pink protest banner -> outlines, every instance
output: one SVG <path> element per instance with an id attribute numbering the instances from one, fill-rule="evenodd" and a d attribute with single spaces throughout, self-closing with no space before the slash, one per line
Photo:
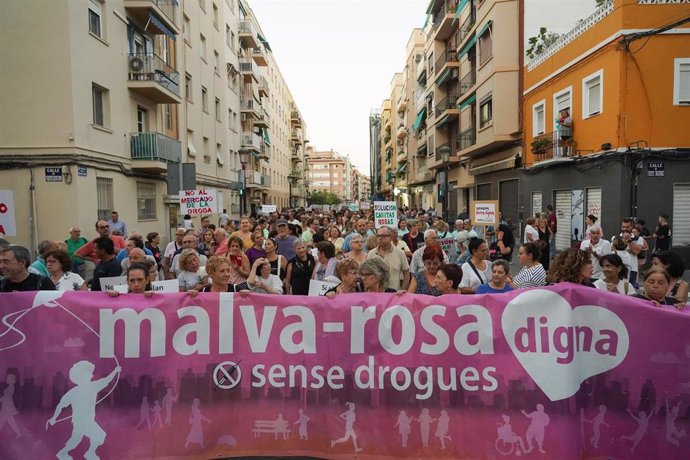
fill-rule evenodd
<path id="1" fill-rule="evenodd" d="M 378 294 L 341 295 L 332 300 L 315 297 L 209 294 L 191 298 L 185 294 L 123 295 L 113 299 L 102 293 L 56 292 L 1 294 L 0 304 L 0 459 L 92 458 L 212 458 L 257 455 L 306 455 L 327 458 L 498 458 L 689 458 L 690 439 L 686 438 L 690 408 L 690 315 L 625 296 L 569 285 L 499 295 L 434 297 Z"/>

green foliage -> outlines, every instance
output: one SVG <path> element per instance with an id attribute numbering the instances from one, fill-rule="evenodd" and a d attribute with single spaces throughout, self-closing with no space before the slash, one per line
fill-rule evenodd
<path id="1" fill-rule="evenodd" d="M 340 204 L 342 200 L 338 196 L 337 194 L 330 192 L 321 190 L 317 190 L 310 193 L 308 200 L 309 205 L 315 204 L 322 205 L 336 205 Z"/>
<path id="2" fill-rule="evenodd" d="M 552 32 L 548 32 L 546 27 L 541 27 L 538 35 L 529 38 L 528 43 L 529 47 L 526 51 L 526 56 L 531 59 L 533 59 L 542 53 L 550 46 L 560 38 L 559 34 Z"/>

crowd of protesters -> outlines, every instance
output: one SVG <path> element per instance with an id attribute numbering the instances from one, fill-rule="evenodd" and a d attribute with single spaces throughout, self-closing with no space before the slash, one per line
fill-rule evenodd
<path id="1" fill-rule="evenodd" d="M 661 214 L 654 232 L 649 232 L 641 221 L 622 219 L 620 232 L 606 241 L 594 215 L 587 216 L 585 238 L 574 247 L 556 253 L 557 216 L 550 205 L 546 213 L 528 218 L 520 241 L 516 241 L 514 226 L 499 216 L 498 226 L 474 226 L 466 212 L 449 225 L 431 211 L 398 210 L 398 228 L 383 226 L 376 228 L 372 211 L 330 211 L 297 209 L 263 216 L 244 216 L 236 223 L 223 212 L 215 225 L 209 216 L 202 217 L 198 228 L 187 217 L 164 248 L 159 233 L 129 232 L 115 211 L 109 220 L 96 221 L 94 239 L 82 237 L 80 228 L 72 227 L 66 240 L 40 242 L 35 259 L 27 249 L 0 238 L 0 292 L 32 290 L 102 290 L 101 279 L 125 275 L 128 292 L 151 295 L 151 282 L 177 279 L 180 291 L 193 296 L 200 292 L 226 292 L 307 295 L 313 280 L 332 284 L 325 297 L 358 292 L 396 292 L 437 296 L 449 294 L 489 294 L 566 282 L 650 300 L 656 305 L 671 305 L 682 309 L 688 298 L 688 282 L 681 280 L 685 269 L 681 256 L 671 250 L 668 216 Z M 521 267 L 517 274 L 511 274 L 510 262 L 516 259 Z M 119 291 L 109 290 L 108 295 L 119 296 Z"/>

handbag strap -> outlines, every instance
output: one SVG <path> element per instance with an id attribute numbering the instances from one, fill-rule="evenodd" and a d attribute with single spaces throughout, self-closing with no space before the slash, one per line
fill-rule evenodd
<path id="1" fill-rule="evenodd" d="M 478 270 L 472 262 L 471 260 L 468 260 L 468 263 L 478 278 L 482 284 L 485 284 L 485 282 L 483 278 L 481 276 Z"/>

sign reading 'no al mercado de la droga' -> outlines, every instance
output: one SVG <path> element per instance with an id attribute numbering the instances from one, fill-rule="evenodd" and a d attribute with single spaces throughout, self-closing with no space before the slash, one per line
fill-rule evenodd
<path id="1" fill-rule="evenodd" d="M 594 458 L 665 459 L 690 458 L 688 410 L 690 398 L 690 312 L 655 306 L 647 301 L 573 285 L 564 285 L 492 295 L 450 295 L 438 297 L 388 294 L 342 294 L 328 301 L 322 297 L 213 294 L 126 294 L 114 298 L 98 292 L 30 292 L 0 294 L 0 459 L 94 458 L 173 459 L 292 455 L 371 459 L 506 458 L 567 459 Z"/>
<path id="2" fill-rule="evenodd" d="M 216 190 L 210 189 L 203 189 L 201 190 L 188 190 L 179 192 L 180 210 L 183 215 L 188 214 L 193 216 L 198 215 L 200 216 L 218 213 L 218 198 Z"/>

